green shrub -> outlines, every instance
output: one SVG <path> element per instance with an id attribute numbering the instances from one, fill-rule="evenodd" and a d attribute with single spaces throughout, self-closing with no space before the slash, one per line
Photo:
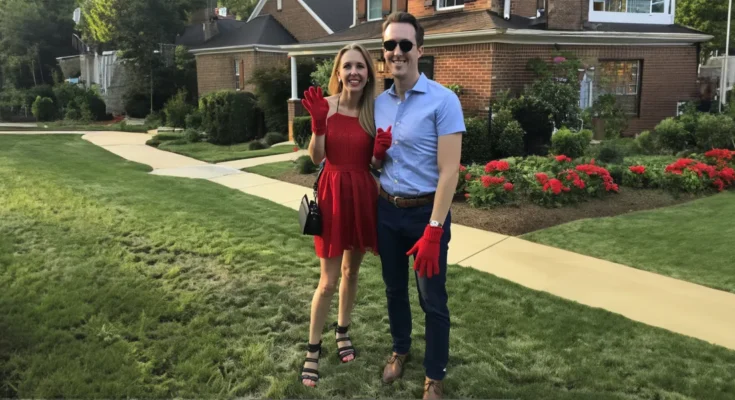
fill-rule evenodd
<path id="1" fill-rule="evenodd" d="M 270 146 L 287 141 L 287 137 L 284 135 L 280 133 L 276 132 L 270 132 L 265 135 L 264 140 L 266 144 Z"/>
<path id="2" fill-rule="evenodd" d="M 163 111 L 166 116 L 166 124 L 171 127 L 182 128 L 186 127 L 186 118 L 188 114 L 192 112 L 193 108 L 191 105 L 186 102 L 187 94 L 186 90 L 182 89 L 174 96 L 166 102 Z"/>
<path id="3" fill-rule="evenodd" d="M 642 154 L 651 155 L 659 154 L 661 151 L 659 144 L 654 134 L 647 130 L 642 132 L 635 138 L 635 142 L 636 148 L 638 153 Z"/>
<path id="4" fill-rule="evenodd" d="M 316 69 L 310 75 L 315 85 L 321 87 L 324 93 L 328 93 L 329 80 L 330 80 L 333 68 L 334 60 L 331 58 L 329 58 L 324 60 L 316 65 Z"/>
<path id="5" fill-rule="evenodd" d="M 145 118 L 149 114 L 150 110 L 150 99 L 147 95 L 140 93 L 133 93 L 125 96 L 125 102 L 124 106 L 125 112 L 129 117 L 134 118 Z"/>
<path id="6" fill-rule="evenodd" d="M 731 148 L 733 145 L 733 139 L 735 136 L 735 123 L 732 118 L 724 114 L 715 115 L 711 114 L 702 114 L 699 118 L 696 131 L 696 140 L 697 146 L 700 150 L 705 151 L 716 148 Z"/>
<path id="7" fill-rule="evenodd" d="M 592 110 L 593 115 L 604 122 L 604 130 L 605 138 L 612 139 L 620 137 L 627 128 L 628 126 L 628 118 L 624 111 L 617 102 L 615 95 L 611 94 L 605 94 L 600 96 L 599 96 L 593 105 Z"/>
<path id="8" fill-rule="evenodd" d="M 613 142 L 614 143 L 603 143 L 599 149 L 598 158 L 600 162 L 611 164 L 620 164 L 624 161 L 625 154 L 623 150 L 620 146 Z"/>
<path id="9" fill-rule="evenodd" d="M 184 138 L 187 142 L 191 143 L 195 143 L 199 141 L 200 141 L 201 137 L 200 133 L 197 130 L 193 129 L 187 129 L 184 133 Z"/>
<path id="10" fill-rule="evenodd" d="M 32 106 L 32 113 L 35 118 L 39 121 L 51 121 L 55 118 L 56 112 L 56 108 L 51 98 L 38 96 L 34 102 Z"/>
<path id="11" fill-rule="evenodd" d="M 503 158 L 508 157 L 522 156 L 524 153 L 524 137 L 526 133 L 522 128 L 519 122 L 514 120 L 509 123 L 500 135 L 497 145 L 497 152 L 499 156 Z"/>
<path id="12" fill-rule="evenodd" d="M 248 143 L 248 149 L 251 150 L 262 150 L 268 148 L 269 146 L 262 141 L 260 140 L 255 140 Z"/>
<path id="13" fill-rule="evenodd" d="M 149 129 L 156 129 L 160 127 L 165 125 L 165 116 L 157 112 L 153 112 L 148 115 L 145 119 L 145 126 Z"/>
<path id="14" fill-rule="evenodd" d="M 211 143 L 218 144 L 231 144 L 248 142 L 258 138 L 262 128 L 262 115 L 256 107 L 256 99 L 252 93 L 230 91 L 226 90 L 211 93 L 200 99 L 199 109 L 202 115 L 202 127 Z"/>
<path id="15" fill-rule="evenodd" d="M 566 128 L 562 128 L 553 135 L 551 141 L 552 142 L 551 149 L 552 153 L 558 155 L 565 155 L 573 159 L 583 156 L 590 144 L 592 137 L 592 132 L 589 130 L 584 130 L 577 132 L 572 131 Z"/>
<path id="16" fill-rule="evenodd" d="M 673 153 L 681 151 L 687 148 L 690 144 L 687 139 L 688 135 L 683 123 L 673 118 L 668 118 L 659 123 L 655 128 L 654 131 L 658 139 L 661 146 Z"/>
<path id="17" fill-rule="evenodd" d="M 311 129 L 311 116 L 303 116 L 301 117 L 295 117 L 293 123 L 293 129 L 294 141 L 300 148 L 305 149 L 308 145 L 311 139 L 312 134 Z"/>
<path id="18" fill-rule="evenodd" d="M 186 116 L 185 121 L 186 128 L 191 129 L 199 130 L 202 125 L 202 114 L 198 109 L 194 109 Z"/>
<path id="19" fill-rule="evenodd" d="M 153 138 L 158 140 L 162 142 L 166 141 L 179 140 L 183 139 L 184 137 L 185 136 L 181 133 L 177 132 L 163 132 L 156 134 Z"/>
<path id="20" fill-rule="evenodd" d="M 540 155 L 546 155 L 548 152 L 548 148 L 551 143 L 551 138 L 553 130 L 553 121 L 549 118 L 552 112 L 546 104 L 540 100 L 533 97 L 523 96 L 513 101 L 513 116 L 520 124 L 522 128 L 526 133 L 524 143 L 525 154 Z"/>
<path id="21" fill-rule="evenodd" d="M 85 99 L 88 108 L 91 113 L 92 119 L 96 121 L 102 121 L 108 119 L 108 115 L 106 111 L 106 105 L 104 101 L 97 93 L 88 90 L 86 94 Z"/>
<path id="22" fill-rule="evenodd" d="M 309 155 L 305 155 L 300 157 L 295 161 L 296 167 L 296 171 L 300 174 L 311 174 L 317 171 L 317 166 L 313 163 Z"/>
<path id="23" fill-rule="evenodd" d="M 472 118 L 465 119 L 466 132 L 462 138 L 462 148 L 461 163 L 466 164 L 479 163 L 483 164 L 493 158 L 491 140 L 488 130 L 488 124 L 486 120 Z"/>
<path id="24" fill-rule="evenodd" d="M 145 144 L 153 147 L 158 147 L 161 143 L 162 142 L 158 139 L 154 137 L 155 138 L 149 139 Z"/>
<path id="25" fill-rule="evenodd" d="M 290 69 L 285 66 L 271 67 L 258 68 L 253 72 L 253 76 L 249 82 L 255 86 L 255 93 L 257 97 L 258 108 L 264 113 L 265 123 L 268 131 L 272 131 L 284 133 L 288 132 L 288 100 L 291 96 L 291 84 Z M 316 68 L 313 62 L 304 61 L 300 63 L 297 69 L 299 86 L 296 90 L 299 95 L 311 85 L 311 74 Z"/>

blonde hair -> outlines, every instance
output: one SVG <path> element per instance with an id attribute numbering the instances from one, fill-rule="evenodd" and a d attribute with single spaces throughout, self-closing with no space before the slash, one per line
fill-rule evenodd
<path id="1" fill-rule="evenodd" d="M 361 44 L 349 44 L 342 48 L 336 55 L 332 72 L 329 83 L 329 93 L 332 95 L 341 95 L 343 87 L 339 79 L 339 72 L 341 63 L 341 59 L 346 52 L 350 50 L 355 50 L 360 52 L 365 60 L 368 71 L 368 81 L 363 91 L 359 104 L 359 121 L 361 126 L 371 137 L 375 137 L 376 132 L 374 116 L 375 82 L 376 80 L 372 60 L 368 51 Z"/>

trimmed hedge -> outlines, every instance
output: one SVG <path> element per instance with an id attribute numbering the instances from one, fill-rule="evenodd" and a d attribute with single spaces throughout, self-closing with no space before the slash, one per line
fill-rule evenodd
<path id="1" fill-rule="evenodd" d="M 307 147 L 312 135 L 311 128 L 311 116 L 303 116 L 301 117 L 295 117 L 293 123 L 293 129 L 294 141 L 300 148 L 304 149 Z"/>
<path id="2" fill-rule="evenodd" d="M 56 107 L 52 99 L 48 97 L 37 96 L 32 106 L 32 113 L 35 118 L 39 121 L 43 122 L 47 121 L 51 121 L 55 118 L 56 112 Z"/>
<path id="3" fill-rule="evenodd" d="M 260 138 L 263 126 L 263 116 L 256 106 L 256 97 L 251 93 L 225 90 L 211 93 L 200 99 L 199 110 L 202 115 L 202 128 L 207 134 L 209 142 L 216 144 L 222 144 L 226 145 L 247 142 Z"/>
<path id="4" fill-rule="evenodd" d="M 590 130 L 583 130 L 578 132 L 572 131 L 566 128 L 562 128 L 553 134 L 551 141 L 551 150 L 554 155 L 565 155 L 574 159 L 584 155 L 590 144 L 593 134 Z"/>
<path id="5" fill-rule="evenodd" d="M 464 164 L 479 163 L 484 163 L 492 159 L 492 140 L 489 133 L 488 124 L 487 120 L 472 118 L 465 119 L 466 132 L 462 138 L 462 150 L 461 161 Z"/>

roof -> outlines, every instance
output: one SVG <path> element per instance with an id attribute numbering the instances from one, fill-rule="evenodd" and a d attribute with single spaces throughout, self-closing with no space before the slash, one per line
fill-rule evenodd
<path id="1" fill-rule="evenodd" d="M 447 13 L 419 19 L 426 35 L 494 29 L 527 29 L 531 24 L 531 20 L 525 17 L 515 16 L 508 21 L 494 13 L 487 10 L 480 11 Z M 327 43 L 380 38 L 382 34 L 382 20 L 377 20 L 364 23 L 343 31 L 324 37 L 316 39 L 306 43 Z"/>
<path id="2" fill-rule="evenodd" d="M 317 15 L 320 19 L 330 27 L 333 32 L 339 32 L 347 29 L 353 24 L 354 0 L 303 0 Z"/>
<path id="3" fill-rule="evenodd" d="M 203 23 L 195 23 L 186 27 L 183 33 L 176 38 L 175 44 L 190 47 L 200 45 L 204 43 L 204 34 Z M 242 27 L 245 23 L 244 21 L 240 21 L 228 19 L 215 19 L 218 29 L 219 35 L 227 34 Z"/>
<path id="4" fill-rule="evenodd" d="M 228 20 L 217 20 L 218 27 L 220 28 L 219 33 L 213 38 L 206 42 L 203 41 L 203 32 L 201 24 L 192 26 L 200 31 L 197 33 L 192 33 L 189 37 L 181 36 L 179 39 L 198 37 L 201 36 L 199 42 L 187 46 L 192 50 L 201 50 L 227 47 L 257 45 L 268 45 L 275 46 L 292 44 L 297 43 L 296 39 L 287 31 L 283 27 L 276 19 L 269 15 L 264 15 L 255 18 L 248 22 Z M 177 44 L 183 44 L 178 39 Z"/>
<path id="5" fill-rule="evenodd" d="M 640 33 L 649 33 L 692 34 L 703 34 L 703 32 L 685 26 L 679 25 L 635 24 L 625 23 L 595 23 L 587 22 L 583 29 L 586 31 L 611 32 Z"/>

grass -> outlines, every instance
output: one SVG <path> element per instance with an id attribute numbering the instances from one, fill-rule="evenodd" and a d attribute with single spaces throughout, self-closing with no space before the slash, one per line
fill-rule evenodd
<path id="1" fill-rule="evenodd" d="M 213 163 L 267 156 L 289 153 L 294 151 L 292 146 L 285 145 L 272 147 L 260 150 L 249 150 L 247 143 L 238 144 L 229 146 L 223 146 L 212 144 L 207 142 L 187 143 L 170 143 L 162 142 L 158 147 L 159 149 L 180 154 L 203 161 Z"/>
<path id="2" fill-rule="evenodd" d="M 735 264 L 733 260 L 731 239 L 735 236 L 735 227 L 730 216 L 735 215 L 735 192 L 726 192 L 680 205 L 608 218 L 583 220 L 558 226 L 524 235 L 525 239 L 620 263 L 645 270 L 735 293 Z"/>
<path id="3" fill-rule="evenodd" d="M 247 168 L 243 169 L 243 171 L 253 173 L 274 179 L 277 179 L 285 173 L 292 171 L 296 168 L 294 163 L 290 161 L 286 161 L 284 162 L 278 162 L 265 164 Z"/>
<path id="4" fill-rule="evenodd" d="M 305 352 L 311 298 L 319 276 L 311 238 L 298 234 L 297 212 L 211 182 L 150 175 L 148 167 L 122 160 L 108 152 L 69 134 L 50 136 L 0 136 L 0 305 L 0 397 L 37 398 L 203 397 L 290 398 L 420 398 L 423 381 L 423 321 L 413 283 L 411 290 L 414 313 L 414 348 L 403 380 L 389 387 L 380 383 L 382 365 L 391 348 L 383 286 L 377 258 L 368 256 L 361 272 L 360 288 L 351 333 L 360 354 L 354 364 L 340 365 L 331 334 L 324 336 L 325 356 L 321 361 L 322 379 L 317 390 L 303 388 L 297 380 Z M 731 399 L 735 394 L 735 352 L 518 286 L 479 271 L 452 266 L 448 276 L 452 321 L 451 354 L 446 389 L 447 397 L 549 399 Z"/>
<path id="5" fill-rule="evenodd" d="M 149 129 L 143 125 L 130 125 L 122 122 L 111 124 L 94 123 L 88 124 L 80 123 L 76 121 L 55 121 L 57 122 L 38 123 L 38 127 L 14 127 L 0 126 L 0 132 L 5 131 L 92 131 L 119 131 L 141 133 L 146 133 Z"/>

